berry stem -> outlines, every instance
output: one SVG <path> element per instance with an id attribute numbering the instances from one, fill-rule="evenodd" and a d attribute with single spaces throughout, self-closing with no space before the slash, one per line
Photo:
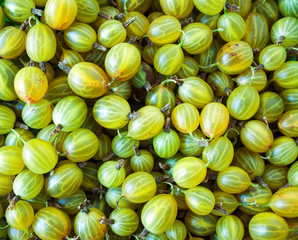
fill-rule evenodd
<path id="1" fill-rule="evenodd" d="M 121 134 L 119 129 L 117 129 L 117 133 L 120 139 L 121 138 L 123 137 Z"/>
<path id="2" fill-rule="evenodd" d="M 182 32 L 183 35 L 182 38 L 181 42 L 177 45 L 180 47 L 182 47 L 182 46 L 185 40 L 185 36 L 186 36 L 185 32 L 179 29 L 177 30 L 181 32 Z"/>
<path id="3" fill-rule="evenodd" d="M 170 108 L 171 107 L 170 103 L 167 103 L 167 104 L 159 110 L 163 113 L 167 112 Z"/>
<path id="4" fill-rule="evenodd" d="M 31 20 L 35 20 L 36 24 L 35 22 L 35 25 L 40 24 L 40 22 L 38 18 L 34 16 L 30 16 L 28 19 L 29 26 L 32 27 L 33 27 L 31 23 Z"/>
<path id="5" fill-rule="evenodd" d="M 40 69 L 46 74 L 47 72 L 46 63 L 44 62 L 39 62 Z"/>
<path id="6" fill-rule="evenodd" d="M 55 128 L 50 134 L 50 137 L 55 134 L 58 133 L 59 135 L 63 127 L 61 124 L 58 124 Z"/>
<path id="7" fill-rule="evenodd" d="M 236 13 L 240 11 L 240 7 L 234 4 L 229 4 L 231 3 L 226 2 L 224 6 L 225 9 L 228 9 Z"/>
<path id="8" fill-rule="evenodd" d="M 220 28 L 212 30 L 212 32 L 220 32 L 225 30 L 223 28 Z"/>
<path id="9" fill-rule="evenodd" d="M 117 169 L 115 170 L 120 170 L 123 166 L 124 168 L 125 162 L 125 160 L 123 159 L 119 159 L 117 163 L 116 164 L 115 168 Z"/>
<path id="10" fill-rule="evenodd" d="M 140 156 L 141 154 L 137 146 L 135 145 L 133 145 L 133 151 L 134 149 L 135 156 Z"/>
<path id="11" fill-rule="evenodd" d="M 269 151 L 269 155 L 266 157 L 265 157 L 261 155 L 259 156 L 263 159 L 270 159 L 272 155 L 272 150 L 270 147 Z"/>
<path id="12" fill-rule="evenodd" d="M 33 15 L 41 17 L 43 15 L 43 11 L 39 9 L 33 8 L 32 7 L 31 12 Z"/>
<path id="13" fill-rule="evenodd" d="M 136 17 L 134 17 L 132 18 L 127 21 L 123 23 L 123 27 L 126 28 L 137 20 Z"/>
<path id="14" fill-rule="evenodd" d="M 113 19 L 111 15 L 101 12 L 100 13 L 99 11 L 98 16 L 102 17 L 107 20 L 112 20 Z"/>
<path id="15" fill-rule="evenodd" d="M 96 43 L 93 44 L 93 47 L 97 49 L 102 51 L 106 51 L 107 49 L 107 48 L 103 46 L 96 42 Z"/>
<path id="16" fill-rule="evenodd" d="M 113 219 L 108 219 L 105 217 L 103 217 L 99 219 L 99 222 L 102 224 L 108 225 L 112 225 L 115 224 L 115 220 Z"/>
<path id="17" fill-rule="evenodd" d="M 90 210 L 89 209 L 91 206 L 90 201 L 86 199 L 84 202 L 85 203 L 81 203 L 78 208 L 79 209 L 84 213 L 87 214 L 89 214 Z"/>
<path id="18" fill-rule="evenodd" d="M 167 171 L 171 169 L 171 168 L 170 164 L 162 164 L 160 161 L 159 163 L 159 167 L 162 169 Z"/>
<path id="19" fill-rule="evenodd" d="M 0 227 L 0 229 L 5 229 L 9 227 L 10 226 L 7 222 L 7 225 L 4 227 Z"/>
<path id="20" fill-rule="evenodd" d="M 27 19 L 20 25 L 19 29 L 23 31 L 25 31 L 25 30 L 29 24 L 29 19 Z"/>
<path id="21" fill-rule="evenodd" d="M 221 204 L 215 204 L 213 209 L 214 211 L 218 211 L 224 214 L 224 215 L 228 215 L 228 214 L 227 210 L 222 207 Z"/>
<path id="22" fill-rule="evenodd" d="M 239 135 L 240 135 L 239 131 L 237 129 L 233 128 L 229 128 L 226 132 L 224 136 L 224 137 L 228 137 L 227 136 L 230 131 L 234 131 Z"/>
<path id="23" fill-rule="evenodd" d="M 25 145 L 26 141 L 22 138 L 20 134 L 13 129 L 9 130 L 13 132 L 14 132 Z"/>
<path id="24" fill-rule="evenodd" d="M 121 20 L 125 17 L 125 13 L 121 13 L 114 16 L 115 21 L 116 20 Z"/>
<path id="25" fill-rule="evenodd" d="M 218 65 L 218 63 L 214 63 L 212 64 L 211 64 L 207 66 L 199 66 L 199 67 L 204 69 L 211 68 Z"/>
<path id="26" fill-rule="evenodd" d="M 255 179 L 260 185 L 264 187 L 268 187 L 268 185 L 267 184 L 261 176 L 257 176 L 256 178 L 255 176 Z"/>
<path id="27" fill-rule="evenodd" d="M 160 85 L 163 85 L 169 82 L 172 82 L 177 83 L 177 81 L 173 79 L 166 79 L 168 80 L 164 80 L 163 83 L 162 81 Z"/>
<path id="28" fill-rule="evenodd" d="M 55 99 L 49 102 L 50 105 L 58 102 L 62 99 L 60 98 L 56 98 L 58 99 Z"/>
<path id="29" fill-rule="evenodd" d="M 116 202 L 116 206 L 119 210 L 120 209 L 119 204 L 119 203 L 122 198 L 126 198 L 125 197 L 124 195 L 121 195 Z"/>
<path id="30" fill-rule="evenodd" d="M 171 118 L 169 117 L 167 117 L 165 121 L 165 125 L 164 130 L 165 133 L 170 133 Z"/>
<path id="31" fill-rule="evenodd" d="M 203 139 L 203 138 L 200 140 L 195 137 L 194 137 L 192 132 L 190 132 L 188 133 L 191 138 L 192 139 L 197 142 L 199 143 L 197 144 L 201 147 L 208 147 L 209 145 L 209 141 L 210 143 L 211 139 Z"/>
<path id="32" fill-rule="evenodd" d="M 59 61 L 58 63 L 58 67 L 62 70 L 67 73 L 69 73 L 71 69 L 72 68 L 63 63 Z"/>
<path id="33" fill-rule="evenodd" d="M 29 130 L 29 127 L 25 124 L 18 121 L 16 121 L 14 125 L 14 128 L 19 128 L 27 130 Z"/>
<path id="34" fill-rule="evenodd" d="M 128 13 L 127 10 L 127 0 L 125 0 L 124 3 L 124 13 L 127 14 Z"/>
<path id="35" fill-rule="evenodd" d="M 135 111 L 137 112 L 128 113 L 127 117 L 128 117 L 127 121 L 133 121 L 138 118 L 141 117 L 141 113 L 139 111 Z"/>
<path id="36" fill-rule="evenodd" d="M 281 45 L 284 41 L 285 40 L 285 36 L 280 36 L 277 41 L 277 45 Z"/>
<path id="37" fill-rule="evenodd" d="M 13 210 L 14 207 L 17 202 L 21 199 L 19 195 L 15 195 L 17 196 L 14 196 L 12 200 L 10 202 L 9 206 L 7 207 L 9 210 Z"/>

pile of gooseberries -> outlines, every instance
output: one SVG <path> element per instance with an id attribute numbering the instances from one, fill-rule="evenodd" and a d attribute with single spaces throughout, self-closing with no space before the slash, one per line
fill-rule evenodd
<path id="1" fill-rule="evenodd" d="M 124 239 L 171 240 L 247 240 L 298 239 L 298 55 L 298 0 L 0 0 L 0 9 L 0 239 L 23 240 L 33 239 L 52 240 L 78 239 L 85 240 Z"/>

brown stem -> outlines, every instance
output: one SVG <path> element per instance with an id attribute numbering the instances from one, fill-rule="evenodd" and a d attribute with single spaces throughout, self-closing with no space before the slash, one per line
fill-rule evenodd
<path id="1" fill-rule="evenodd" d="M 252 49 L 254 55 L 259 52 L 260 52 L 260 49 L 258 48 L 254 48 L 256 49 Z"/>
<path id="2" fill-rule="evenodd" d="M 114 16 L 115 21 L 116 20 L 121 20 L 125 17 L 125 13 L 121 13 Z"/>
<path id="3" fill-rule="evenodd" d="M 169 164 L 164 164 L 160 162 L 159 163 L 159 167 L 162 169 L 167 171 L 171 169 L 171 165 Z"/>
<path id="4" fill-rule="evenodd" d="M 254 66 L 254 71 L 258 71 L 264 69 L 264 66 L 265 65 L 261 64 L 259 65 L 255 67 Z"/>
<path id="5" fill-rule="evenodd" d="M 8 207 L 9 210 L 13 210 L 14 207 L 16 203 L 20 200 L 20 196 L 18 195 L 17 195 L 14 197 L 13 198 L 10 202 L 9 206 Z"/>
<path id="6" fill-rule="evenodd" d="M 194 22 L 194 21 L 193 17 L 190 17 L 186 19 L 182 22 L 181 23 L 182 28 Z"/>
<path id="7" fill-rule="evenodd" d="M 198 146 L 201 147 L 209 147 L 210 143 L 211 142 L 207 139 L 203 139 L 205 140 L 199 140 L 198 142 Z"/>
<path id="8" fill-rule="evenodd" d="M 226 3 L 225 5 L 227 9 L 232 10 L 232 11 L 237 13 L 238 12 L 240 11 L 240 7 L 234 4 L 231 4 L 227 2 Z"/>
<path id="9" fill-rule="evenodd" d="M 225 87 L 224 90 L 228 97 L 232 92 L 233 91 L 228 88 L 229 87 Z"/>
<path id="10" fill-rule="evenodd" d="M 134 45 L 135 41 L 136 43 L 137 37 L 138 36 L 131 36 L 130 40 L 128 42 L 129 44 Z"/>
<path id="11" fill-rule="evenodd" d="M 87 164 L 87 162 L 81 162 L 77 163 L 77 164 L 80 169 L 84 168 Z"/>
<path id="12" fill-rule="evenodd" d="M 47 72 L 47 70 L 45 62 L 39 62 L 40 69 L 46 74 Z"/>
<path id="13" fill-rule="evenodd" d="M 217 100 L 218 103 L 222 103 L 223 101 L 223 96 L 221 97 Z"/>
<path id="14" fill-rule="evenodd" d="M 136 17 L 134 17 L 132 18 L 127 21 L 123 23 L 123 27 L 126 28 L 137 20 Z"/>
<path id="15" fill-rule="evenodd" d="M 63 127 L 62 125 L 58 124 L 55 129 L 51 132 L 50 137 L 55 134 L 58 133 L 59 135 Z"/>
<path id="16" fill-rule="evenodd" d="M 135 113 L 135 111 L 131 113 L 130 113 L 126 116 L 129 118 L 124 121 L 133 121 L 142 115 L 141 114 L 141 113 L 137 111 Z"/>
<path id="17" fill-rule="evenodd" d="M 90 210 L 89 209 L 91 206 L 91 204 L 89 200 L 85 199 L 84 203 L 82 203 L 78 206 L 78 210 L 79 209 L 83 212 L 87 214 L 88 214 Z"/>
<path id="18" fill-rule="evenodd" d="M 283 44 L 282 43 L 284 42 L 285 38 L 285 36 L 281 36 L 278 38 L 277 45 Z"/>
<path id="19" fill-rule="evenodd" d="M 291 187 L 293 186 L 289 183 L 288 183 L 285 185 L 278 189 L 288 188 L 286 187 Z"/>
<path id="20" fill-rule="evenodd" d="M 176 75 L 174 75 L 174 76 L 171 80 L 177 81 L 175 82 L 179 85 L 177 86 L 182 86 L 184 84 L 184 80 L 186 79 L 181 79 Z"/>
<path id="21" fill-rule="evenodd" d="M 98 16 L 102 17 L 107 20 L 112 20 L 113 19 L 111 15 L 101 12 L 100 13 L 99 11 Z"/>
<path id="22" fill-rule="evenodd" d="M 108 161 L 112 159 L 117 155 L 113 152 L 109 154 L 101 160 L 104 162 Z"/>
<path id="23" fill-rule="evenodd" d="M 218 205 L 220 204 L 215 204 L 213 209 L 214 211 L 218 211 L 226 215 L 228 214 L 227 210 L 222 207 L 222 204 Z"/>
<path id="24" fill-rule="evenodd" d="M 133 145 L 133 151 L 134 149 L 135 156 L 140 156 L 141 154 L 137 146 L 135 145 Z"/>
<path id="25" fill-rule="evenodd" d="M 9 203 L 12 199 L 14 195 L 13 191 L 7 194 L 7 198 L 6 198 Z M 12 181 L 12 185 L 13 183 L 15 179 L 13 179 Z"/>
<path id="26" fill-rule="evenodd" d="M 27 19 L 20 25 L 19 29 L 23 31 L 25 31 L 29 23 L 29 20 Z"/>
<path id="27" fill-rule="evenodd" d="M 244 125 L 248 122 L 244 120 L 243 121 L 239 121 L 238 123 L 241 128 L 245 128 L 245 126 Z"/>
<path id="28" fill-rule="evenodd" d="M 99 222 L 102 224 L 108 225 L 112 225 L 115 224 L 115 220 L 113 219 L 108 219 L 105 217 L 103 217 L 99 219 Z"/>
<path id="29" fill-rule="evenodd" d="M 107 49 L 107 48 L 103 46 L 98 43 L 94 43 L 93 46 L 95 48 L 102 51 L 106 51 Z"/>
<path id="30" fill-rule="evenodd" d="M 258 65 L 254 60 L 252 63 L 252 66 L 257 67 Z"/>
<path id="31" fill-rule="evenodd" d="M 165 133 L 170 133 L 171 119 L 170 117 L 167 117 L 165 121 L 165 125 L 164 130 Z"/>
<path id="32" fill-rule="evenodd" d="M 147 45 L 152 46 L 153 46 L 153 44 L 151 40 L 147 37 L 142 38 L 144 39 L 147 44 Z"/>
<path id="33" fill-rule="evenodd" d="M 150 92 L 152 89 L 152 87 L 149 81 L 146 81 L 146 83 L 144 85 L 145 90 L 148 92 Z"/>
<path id="34" fill-rule="evenodd" d="M 268 185 L 267 184 L 261 176 L 257 176 L 256 178 L 255 176 L 255 179 L 260 185 L 264 187 L 268 187 Z"/>
<path id="35" fill-rule="evenodd" d="M 49 201 L 47 202 L 48 206 L 49 206 L 61 209 L 63 207 L 57 203 L 53 201 Z"/>
<path id="36" fill-rule="evenodd" d="M 93 187 L 92 192 L 98 195 L 99 194 L 106 194 L 107 190 L 107 188 L 106 188 L 101 185 L 99 188 L 94 188 Z"/>
<path id="37" fill-rule="evenodd" d="M 119 159 L 115 167 L 118 171 L 119 170 L 123 167 L 124 167 L 125 163 L 125 160 L 124 159 L 120 159 L 120 161 Z"/>
<path id="38" fill-rule="evenodd" d="M 165 175 L 161 176 L 161 177 L 156 179 L 156 183 L 158 184 L 164 182 L 166 182 L 175 183 L 174 179 L 172 177 Z"/>
<path id="39" fill-rule="evenodd" d="M 29 130 L 29 127 L 25 124 L 18 121 L 17 120 L 14 124 L 14 128 L 19 128 L 27 130 Z"/>
<path id="40" fill-rule="evenodd" d="M 27 63 L 28 67 L 34 67 L 35 65 L 34 66 L 34 61 L 30 59 L 31 60 Z"/>
<path id="41" fill-rule="evenodd" d="M 149 233 L 149 231 L 148 230 L 144 228 L 142 232 L 139 234 L 139 238 L 142 239 L 144 239 L 145 240 L 147 237 Z"/>
<path id="42" fill-rule="evenodd" d="M 163 113 L 167 112 L 170 108 L 171 107 L 170 103 L 167 103 L 167 104 L 159 110 Z"/>
<path id="43" fill-rule="evenodd" d="M 59 61 L 58 66 L 59 68 L 67 73 L 69 73 L 71 69 L 70 67 L 63 63 Z"/>
<path id="44" fill-rule="evenodd" d="M 152 144 L 151 143 L 148 147 L 148 150 L 152 155 L 157 156 L 157 155 Z"/>
<path id="45" fill-rule="evenodd" d="M 31 12 L 33 15 L 41 17 L 43 15 L 43 11 L 39 9 L 33 8 L 32 7 Z"/>

